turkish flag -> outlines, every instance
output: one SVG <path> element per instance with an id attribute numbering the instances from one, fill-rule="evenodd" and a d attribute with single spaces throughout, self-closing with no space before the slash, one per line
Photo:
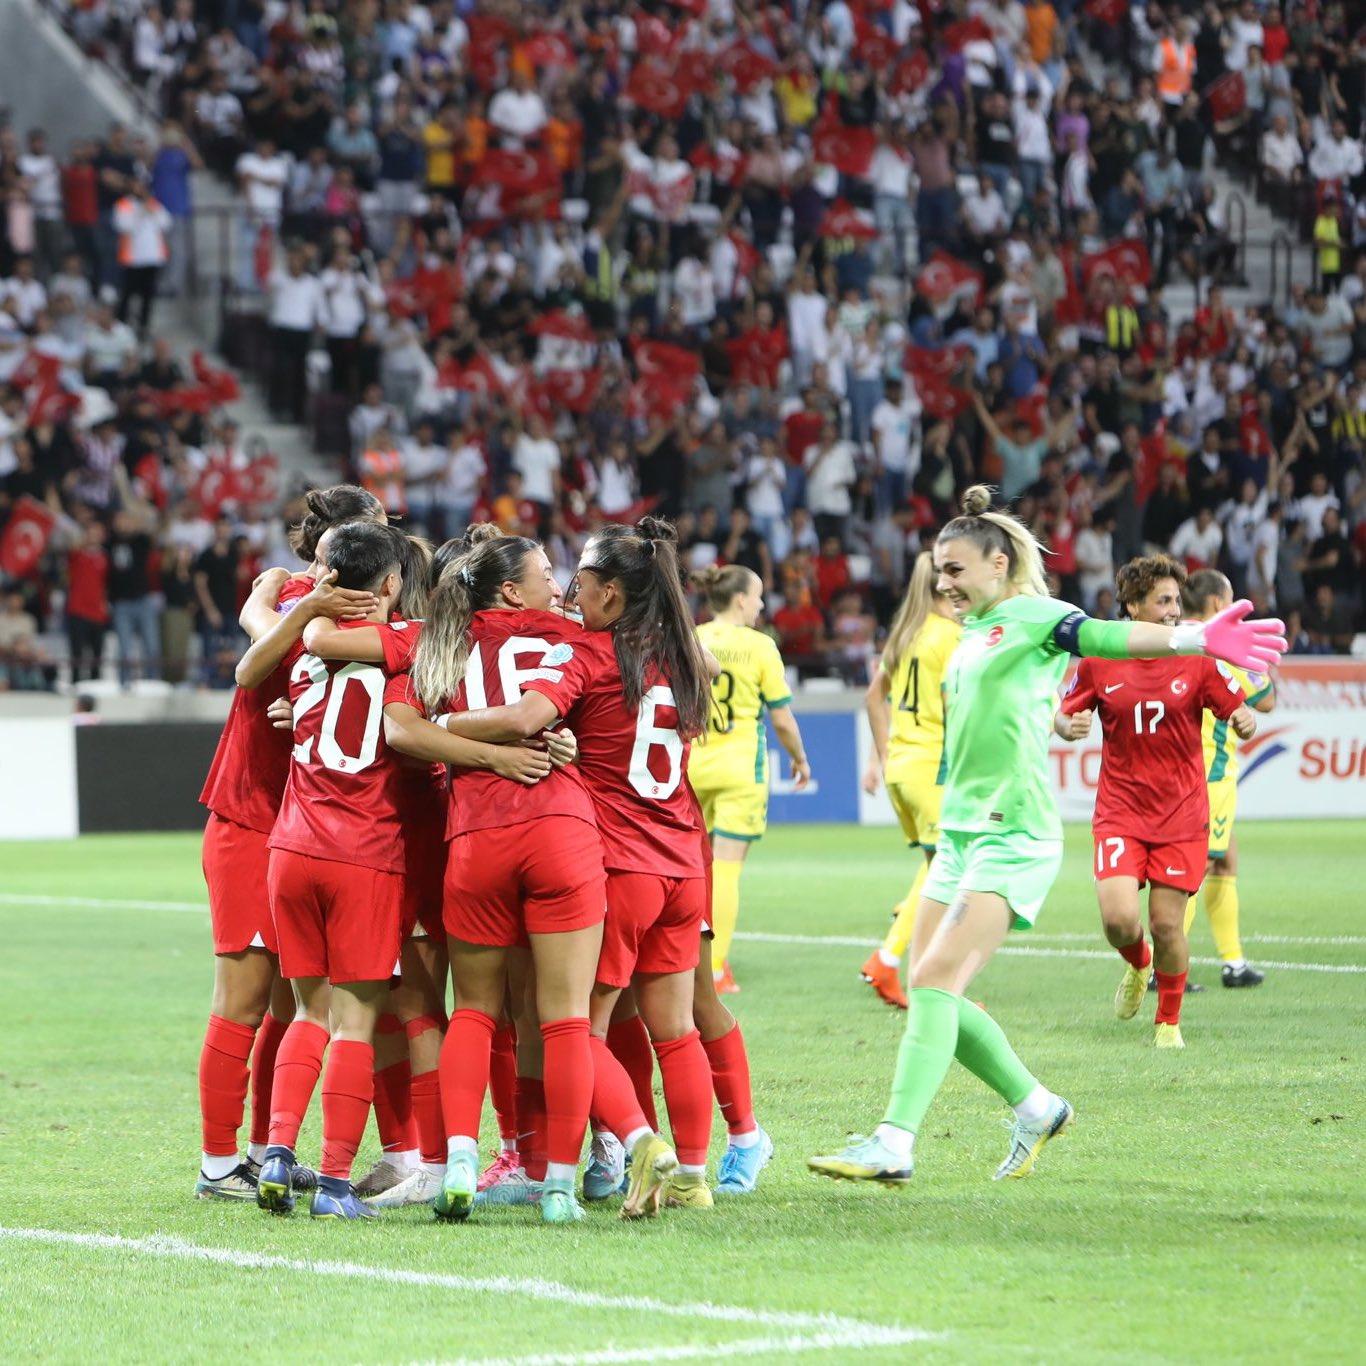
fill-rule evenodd
<path id="1" fill-rule="evenodd" d="M 778 72 L 777 64 L 767 57 L 757 52 L 746 42 L 739 40 L 717 54 L 714 60 L 715 67 L 733 81 L 739 94 L 747 94 L 764 80 L 773 78 Z"/>
<path id="2" fill-rule="evenodd" d="M 11 374 L 8 383 L 13 387 L 24 391 L 31 387 L 57 383 L 61 368 L 61 364 L 57 357 L 36 350 L 30 349 Z"/>
<path id="3" fill-rule="evenodd" d="M 1138 285 L 1147 286 L 1151 277 L 1151 265 L 1145 243 L 1140 239 L 1122 239 L 1111 243 L 1100 251 L 1081 256 L 1082 290 L 1088 294 L 1095 279 L 1103 275 L 1112 275 L 1119 283 L 1130 286 Z"/>
<path id="4" fill-rule="evenodd" d="M 826 238 L 840 239 L 851 238 L 865 242 L 875 240 L 879 235 L 878 230 L 870 218 L 840 198 L 827 210 L 819 225 L 819 236 Z"/>
<path id="5" fill-rule="evenodd" d="M 20 579 L 32 576 L 48 546 L 56 521 L 55 513 L 45 504 L 26 494 L 16 501 L 0 538 L 0 569 L 9 577 Z"/>
<path id="6" fill-rule="evenodd" d="M 954 421 L 971 407 L 971 397 L 969 393 L 948 383 L 933 374 L 913 374 L 915 388 L 925 410 L 933 418 Z"/>
<path id="7" fill-rule="evenodd" d="M 670 421 L 688 401 L 691 389 L 691 377 L 683 381 L 679 376 L 656 372 L 645 373 L 629 388 L 625 404 L 627 415 L 633 418 L 657 417 Z"/>
<path id="8" fill-rule="evenodd" d="M 1235 118 L 1246 109 L 1246 88 L 1243 74 L 1238 71 L 1229 71 L 1211 84 L 1203 94 L 1213 120 L 1219 122 Z"/>
<path id="9" fill-rule="evenodd" d="M 529 325 L 528 330 L 532 335 L 556 337 L 565 340 L 593 344 L 595 336 L 592 326 L 583 314 L 570 313 L 562 308 L 539 316 Z"/>
<path id="10" fill-rule="evenodd" d="M 847 127 L 831 122 L 814 129 L 812 139 L 812 158 L 817 162 L 830 165 L 847 175 L 862 176 L 868 172 L 875 146 L 875 136 L 872 128 L 858 127 Z"/>
<path id="11" fill-rule="evenodd" d="M 922 50 L 916 50 L 900 60 L 894 69 L 891 80 L 891 89 L 894 94 L 912 93 L 920 88 L 928 77 L 930 70 L 928 55 Z"/>
<path id="12" fill-rule="evenodd" d="M 252 505 L 273 505 L 279 498 L 279 466 L 275 456 L 267 452 L 252 459 L 245 470 L 239 473 L 239 486 L 243 500 Z"/>
<path id="13" fill-rule="evenodd" d="M 602 380 L 602 373 L 599 369 L 579 370 L 549 370 L 531 388 L 531 401 L 538 410 L 552 414 L 560 408 L 580 415 L 592 411 Z"/>
<path id="14" fill-rule="evenodd" d="M 633 346 L 633 358 L 641 376 L 674 376 L 687 385 L 701 370 L 701 358 L 697 353 L 671 343 L 656 341 L 642 341 Z"/>
<path id="15" fill-rule="evenodd" d="M 749 160 L 735 148 L 722 152 L 700 141 L 689 155 L 688 162 L 697 169 L 709 171 L 719 184 L 732 187 L 741 183 Z"/>
<path id="16" fill-rule="evenodd" d="M 207 386 L 201 385 L 182 385 L 170 390 L 160 391 L 148 391 L 140 395 L 152 403 L 159 416 L 166 418 L 178 412 L 192 412 L 207 416 L 218 404 L 213 391 Z"/>
<path id="17" fill-rule="evenodd" d="M 577 65 L 578 59 L 571 44 L 563 33 L 543 31 L 534 35 L 524 43 L 522 50 L 536 68 L 558 67 L 572 70 Z"/>
<path id="18" fill-rule="evenodd" d="M 647 58 L 634 65 L 623 92 L 624 97 L 642 108 L 665 119 L 678 119 L 684 113 L 691 90 L 673 66 L 661 60 Z"/>
<path id="19" fill-rule="evenodd" d="M 761 263 L 762 259 L 760 252 L 749 240 L 736 231 L 731 231 L 727 236 L 736 249 L 738 260 L 738 274 L 745 279 L 750 278 Z"/>
<path id="20" fill-rule="evenodd" d="M 959 295 L 969 298 L 974 308 L 980 299 L 985 282 L 983 274 L 942 249 L 937 249 L 916 278 L 916 289 L 938 309 Z"/>
<path id="21" fill-rule="evenodd" d="M 559 173 L 552 156 L 546 151 L 518 150 L 503 147 L 489 150 L 480 165 L 480 177 L 493 182 L 518 195 L 539 193 L 559 186 Z"/>
<path id="22" fill-rule="evenodd" d="M 780 363 L 788 354 L 786 331 L 782 324 L 768 329 L 753 328 L 725 344 L 731 364 L 731 379 L 733 383 L 743 383 L 770 389 L 777 387 Z"/>
<path id="23" fill-rule="evenodd" d="M 209 364 L 201 351 L 196 350 L 192 353 L 191 360 L 192 371 L 197 381 L 214 395 L 216 403 L 223 404 L 237 401 L 241 396 L 240 386 L 235 376 L 228 370 L 214 367 Z"/>
<path id="24" fill-rule="evenodd" d="M 946 383 L 952 379 L 972 357 L 972 350 L 963 344 L 938 348 L 924 348 L 913 345 L 907 345 L 903 362 L 904 366 L 917 380 L 923 376 Z"/>
<path id="25" fill-rule="evenodd" d="M 441 383 L 460 391 L 480 395 L 496 395 L 504 392 L 504 385 L 486 354 L 478 353 L 464 367 L 454 363 L 441 377 Z"/>
<path id="26" fill-rule="evenodd" d="M 54 377 L 44 380 L 35 386 L 31 386 L 25 395 L 26 405 L 25 422 L 30 426 L 61 422 L 73 414 L 81 406 L 78 395 L 68 393 Z"/>
<path id="27" fill-rule="evenodd" d="M 241 501 L 242 487 L 238 472 L 228 458 L 214 458 L 209 461 L 200 474 L 194 486 L 194 496 L 204 515 L 211 520 L 216 520 L 225 504 Z"/>
<path id="28" fill-rule="evenodd" d="M 716 84 L 717 74 L 715 61 L 711 54 L 698 50 L 687 50 L 677 54 L 675 60 L 675 73 L 681 85 L 693 93 L 707 94 L 712 92 Z"/>

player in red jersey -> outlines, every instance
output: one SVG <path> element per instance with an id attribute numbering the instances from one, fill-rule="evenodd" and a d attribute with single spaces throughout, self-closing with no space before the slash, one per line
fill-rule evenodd
<path id="1" fill-rule="evenodd" d="M 672 526 L 648 517 L 637 528 L 607 527 L 587 542 L 574 583 L 586 631 L 543 657 L 547 666 L 525 681 L 521 701 L 500 708 L 456 713 L 447 728 L 469 737 L 503 742 L 538 734 L 564 716 L 579 740 L 579 765 L 596 809 L 607 876 L 607 912 L 593 998 L 594 1111 L 631 1153 L 631 1181 L 621 1213 L 629 1218 L 656 1212 L 661 1201 L 697 1208 L 713 1204 L 704 1174 L 711 1126 L 711 1071 L 693 1017 L 693 986 L 709 884 L 702 849 L 705 824 L 685 776 L 689 743 L 705 725 L 709 696 L 709 673 L 682 589 Z M 620 993 L 631 984 L 658 1059 L 681 1169 L 675 1173 L 676 1157 L 648 1124 L 628 1075 L 607 1047 L 606 1037 Z"/>
<path id="2" fill-rule="evenodd" d="M 1103 732 L 1102 766 L 1094 819 L 1095 874 L 1104 932 L 1128 965 L 1115 997 L 1116 1016 L 1127 1020 L 1136 1014 L 1155 966 L 1158 994 L 1155 1043 L 1161 1048 L 1184 1048 L 1179 1022 L 1190 958 L 1184 924 L 1188 899 L 1200 888 L 1208 843 L 1209 807 L 1204 771 L 1201 726 L 1204 709 L 1230 721 L 1242 737 L 1255 733 L 1255 721 L 1236 682 L 1215 661 L 1200 656 L 1170 659 L 1130 660 L 1083 659 L 1065 692 L 1054 728 L 1066 741 L 1084 738 L 1098 712 Z M 1118 572 L 1117 593 L 1122 606 L 1133 620 L 1172 626 L 1180 621 L 1184 567 L 1164 554 L 1133 559 Z M 1143 935 L 1138 892 L 1147 886 L 1151 950 Z"/>
<path id="3" fill-rule="evenodd" d="M 200 798 L 209 811 L 203 846 L 203 868 L 209 896 L 215 960 L 213 1000 L 198 1070 L 203 1138 L 197 1196 L 254 1200 L 256 1175 L 265 1150 L 275 1054 L 293 1012 L 292 995 L 277 975 L 274 936 L 266 894 L 267 838 L 275 822 L 288 773 L 289 743 L 273 730 L 265 711 L 270 700 L 286 690 L 283 674 L 270 689 L 237 691 Z M 309 596 L 316 586 L 318 542 L 330 527 L 354 519 L 384 520 L 384 510 L 374 497 L 356 486 L 341 485 L 308 493 L 306 515 L 291 532 L 291 545 L 310 568 L 303 575 L 275 569 L 261 576 L 241 614 L 241 624 L 253 641 L 266 634 L 284 613 Z M 371 595 L 332 590 L 307 609 L 343 614 L 364 605 Z M 250 1073 L 252 1086 L 250 1143 L 245 1160 L 239 1157 L 237 1143 Z"/>
<path id="4" fill-rule="evenodd" d="M 467 1219 L 476 1195 L 479 1117 L 490 1078 L 491 1040 L 507 1001 L 513 954 L 528 943 L 535 969 L 535 993 L 544 1053 L 547 1169 L 539 1205 L 546 1222 L 569 1222 L 583 1217 L 572 1188 L 594 1082 L 587 1010 L 601 941 L 606 890 L 594 808 L 577 770 L 565 767 L 529 790 L 460 768 L 453 775 L 445 897 L 445 920 L 457 1003 L 442 1050 L 440 1086 L 448 1136 L 448 1165 L 436 1208 L 438 1218 Z M 498 537 L 481 542 L 446 566 L 433 595 L 414 663 L 412 717 L 516 702 L 531 679 L 559 677 L 558 658 L 569 659 L 582 629 L 551 610 L 561 597 L 543 550 L 521 537 Z M 428 740 L 429 725 L 411 736 L 397 720 L 388 728 L 395 748 L 427 761 L 452 761 L 447 749 Z"/>
<path id="5" fill-rule="evenodd" d="M 350 1170 L 369 1112 L 373 1091 L 373 1035 L 402 939 L 406 845 L 403 821 L 409 807 L 408 774 L 384 740 L 384 707 L 407 690 L 404 680 L 362 663 L 329 664 L 306 652 L 299 639 L 304 624 L 287 616 L 246 654 L 238 670 L 244 684 L 268 676 L 281 643 L 291 632 L 296 638 L 287 655 L 295 739 L 285 796 L 270 841 L 268 885 L 283 974 L 293 982 L 298 1010 L 279 1049 L 268 1150 L 258 1182 L 258 1204 L 277 1213 L 290 1210 L 295 1141 L 328 1048 L 323 1097 L 322 1164 L 311 1213 L 324 1218 L 373 1217 L 349 1186 Z M 393 528 L 356 523 L 333 531 L 325 554 L 340 585 L 371 590 L 377 603 L 365 620 L 386 623 L 400 595 L 406 539 Z M 545 755 L 473 745 L 460 761 L 485 765 L 534 781 L 549 767 Z"/>

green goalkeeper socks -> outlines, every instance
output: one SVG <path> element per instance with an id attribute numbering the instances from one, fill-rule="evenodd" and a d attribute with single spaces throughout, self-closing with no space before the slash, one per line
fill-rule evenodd
<path id="1" fill-rule="evenodd" d="M 1000 1027 L 989 1014 L 965 998 L 957 998 L 958 1024 L 955 1057 L 960 1063 L 1012 1106 L 1019 1105 L 1038 1083 L 1017 1056 Z"/>
<path id="2" fill-rule="evenodd" d="M 909 993 L 910 1006 L 907 1027 L 900 1046 L 890 1099 L 884 1122 L 913 1134 L 917 1131 L 954 1058 L 959 1032 L 959 997 L 939 989 L 915 987 Z"/>

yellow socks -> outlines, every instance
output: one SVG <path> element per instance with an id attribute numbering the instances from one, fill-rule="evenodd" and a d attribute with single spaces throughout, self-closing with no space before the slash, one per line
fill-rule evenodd
<path id="1" fill-rule="evenodd" d="M 1217 952 L 1223 961 L 1237 963 L 1244 960 L 1239 931 L 1239 903 L 1236 876 L 1208 876 L 1204 883 L 1205 904 Z"/>
<path id="2" fill-rule="evenodd" d="M 1184 918 L 1184 927 L 1183 931 L 1188 941 L 1197 914 L 1198 900 L 1196 896 L 1191 896 L 1187 902 Z M 1202 887 L 1207 887 L 1210 879 L 1207 877 Z"/>
<path id="3" fill-rule="evenodd" d="M 923 860 L 908 893 L 895 909 L 896 918 L 884 941 L 883 950 L 899 962 L 906 953 L 913 933 L 921 892 L 927 875 L 929 864 Z"/>
<path id="4" fill-rule="evenodd" d="M 729 954 L 738 919 L 740 878 L 743 864 L 738 861 L 715 859 L 712 865 L 712 904 L 710 922 L 713 931 L 712 954 L 713 972 L 720 972 Z"/>

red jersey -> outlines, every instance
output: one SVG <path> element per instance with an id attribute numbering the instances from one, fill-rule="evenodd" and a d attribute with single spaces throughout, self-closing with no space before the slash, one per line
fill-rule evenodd
<path id="1" fill-rule="evenodd" d="M 283 801 L 268 843 L 270 847 L 387 872 L 405 871 L 404 815 L 411 811 L 414 776 L 425 782 L 425 770 L 415 775 L 385 743 L 382 712 L 387 701 L 404 701 L 406 679 L 390 679 L 374 664 L 322 660 L 308 653 L 299 642 L 286 659 L 294 718 L 294 742 Z"/>
<path id="2" fill-rule="evenodd" d="M 1227 720 L 1243 701 L 1242 688 L 1212 660 L 1200 656 L 1126 661 L 1083 658 L 1063 697 L 1062 710 L 1067 715 L 1094 708 L 1098 713 L 1103 733 L 1102 765 L 1093 827 L 1120 830 L 1146 841 L 1174 843 L 1201 838 L 1208 830 L 1209 810 L 1201 734 L 1203 710 Z"/>
<path id="3" fill-rule="evenodd" d="M 375 626 L 379 633 L 384 662 L 383 667 L 387 674 L 396 675 L 408 672 L 411 668 L 422 632 L 422 620 L 405 620 L 399 619 Z"/>
<path id="4" fill-rule="evenodd" d="M 540 692 L 553 702 L 579 741 L 578 765 L 592 797 L 603 842 L 605 868 L 668 877 L 700 877 L 706 873 L 701 846 L 703 823 L 686 774 L 689 745 L 679 735 L 673 694 L 662 675 L 649 677 L 638 713 L 627 710 L 611 632 L 584 632 L 550 658 L 563 669 L 558 680 L 541 675 L 525 683 L 525 689 Z"/>
<path id="5" fill-rule="evenodd" d="M 107 623 L 110 615 L 107 592 L 109 572 L 109 558 L 105 550 L 97 549 L 75 549 L 68 556 L 68 584 L 66 604 L 66 615 L 100 624 Z"/>
<path id="6" fill-rule="evenodd" d="M 584 633 L 580 626 L 553 612 L 492 610 L 476 612 L 469 630 L 471 649 L 466 676 L 451 711 L 473 710 L 517 703 L 531 680 L 560 681 L 562 660 L 571 658 Z M 447 837 L 558 815 L 577 817 L 596 827 L 593 805 L 577 767 L 555 768 L 548 777 L 530 787 L 501 777 L 489 771 L 457 768 L 452 771 L 452 801 L 448 813 Z"/>
<path id="7" fill-rule="evenodd" d="M 288 732 L 275 730 L 266 713 L 269 704 L 289 691 L 288 664 L 282 663 L 263 684 L 252 690 L 235 689 L 227 720 L 198 800 L 212 812 L 239 825 L 267 834 L 273 830 L 288 777 L 290 744 Z M 287 612 L 316 585 L 308 575 L 296 575 L 285 583 L 278 602 L 280 613 Z"/>

